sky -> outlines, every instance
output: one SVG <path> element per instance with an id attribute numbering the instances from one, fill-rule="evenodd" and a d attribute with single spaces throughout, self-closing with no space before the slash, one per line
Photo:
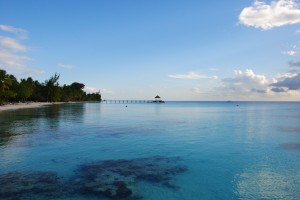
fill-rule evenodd
<path id="1" fill-rule="evenodd" d="M 207 101 L 300 101 L 300 0 L 230 0 L 222 1 L 186 0 L 53 0 L 38 1 L 34 0 L 0 0 L 0 67 L 19 79 L 30 77 L 43 83 L 56 73 L 60 74 L 59 85 L 77 82 L 85 84 L 85 92 L 96 92 L 100 90 L 103 99 L 123 99 L 152 100 L 157 94 L 164 100 Z"/>

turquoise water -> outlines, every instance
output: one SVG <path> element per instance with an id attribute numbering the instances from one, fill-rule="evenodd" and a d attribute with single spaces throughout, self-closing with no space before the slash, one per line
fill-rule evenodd
<path id="1" fill-rule="evenodd" d="M 164 200 L 169 199 L 194 200 L 203 199 L 300 199 L 300 103 L 248 102 L 167 102 L 163 104 L 127 104 L 116 104 L 80 103 L 56 105 L 40 108 L 0 112 L 0 185 L 5 183 L 6 176 L 1 176 L 10 172 L 47 171 L 56 172 L 63 181 L 74 180 L 78 169 L 82 165 L 109 160 L 118 161 L 122 158 L 128 162 L 145 162 L 147 166 L 154 162 L 154 171 L 174 169 L 179 166 L 183 166 L 185 170 L 179 171 L 165 171 L 167 182 L 153 181 L 130 175 L 131 181 L 125 180 L 134 194 L 140 197 L 128 196 L 124 199 Z M 95 194 L 83 194 L 73 191 L 58 197 L 44 197 L 48 199 L 114 199 L 108 196 Z M 29 199 L 30 189 L 24 194 L 9 194 L 11 198 L 15 195 L 22 199 Z M 160 162 L 152 161 L 156 157 L 161 157 L 169 168 Z"/>

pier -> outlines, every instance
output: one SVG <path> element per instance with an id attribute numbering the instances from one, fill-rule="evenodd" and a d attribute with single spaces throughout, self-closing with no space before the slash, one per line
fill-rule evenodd
<path id="1" fill-rule="evenodd" d="M 140 104 L 153 103 L 153 100 L 102 100 L 101 103 L 112 104 Z"/>
<path id="2" fill-rule="evenodd" d="M 154 103 L 165 103 L 165 102 L 161 100 L 161 98 L 157 95 L 154 100 L 102 100 L 101 103 L 112 104 L 139 104 Z"/>

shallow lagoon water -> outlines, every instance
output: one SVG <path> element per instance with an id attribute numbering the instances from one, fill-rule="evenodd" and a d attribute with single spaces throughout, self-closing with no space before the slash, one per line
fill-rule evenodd
<path id="1" fill-rule="evenodd" d="M 188 200 L 206 199 L 300 199 L 300 103 L 274 102 L 167 102 L 163 104 L 126 104 L 114 104 L 82 103 L 55 105 L 41 108 L 7 111 L 0 113 L 0 175 L 12 172 L 22 172 L 35 171 L 56 172 L 62 181 L 74 180 L 78 167 L 91 163 L 111 160 L 116 161 L 120 160 L 133 161 L 141 159 L 148 159 L 147 166 L 156 157 L 165 158 L 165 162 L 170 162 L 176 157 L 176 163 L 170 163 L 171 167 L 183 166 L 187 169 L 179 173 L 169 172 L 173 175 L 168 178 L 168 183 L 135 178 L 130 184 L 130 188 L 143 200 L 184 199 Z M 110 197 L 91 194 L 73 194 L 68 193 L 56 198 L 61 199 L 110 199 Z M 165 166 L 160 163 L 153 163 L 164 170 Z M 26 194 L 20 198 L 27 199 Z"/>

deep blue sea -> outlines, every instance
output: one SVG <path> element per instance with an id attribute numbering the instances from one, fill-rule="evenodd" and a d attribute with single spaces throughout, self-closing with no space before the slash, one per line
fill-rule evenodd
<path id="1" fill-rule="evenodd" d="M 39 108 L 14 110 L 0 112 L 0 199 L 133 199 L 156 200 L 190 200 L 267 199 L 300 200 L 300 103 L 294 102 L 167 102 L 163 104 L 130 104 L 70 103 Z"/>

